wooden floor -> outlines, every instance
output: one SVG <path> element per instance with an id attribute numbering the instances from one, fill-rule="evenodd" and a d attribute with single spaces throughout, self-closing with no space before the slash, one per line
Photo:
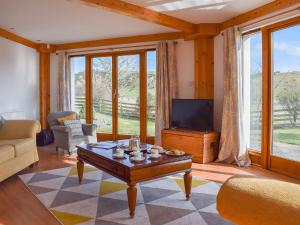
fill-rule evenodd
<path id="1" fill-rule="evenodd" d="M 0 225 L 55 225 L 60 224 L 55 218 L 26 187 L 16 175 L 0 183 Z M 222 183 L 230 177 L 234 175 L 242 174 L 253 175 L 261 177 L 265 177 L 283 180 L 300 184 L 300 181 L 298 180 L 281 175 L 254 166 L 246 168 L 239 168 L 235 166 L 216 163 L 212 163 L 210 164 L 193 164 L 193 175 L 213 181 Z M 65 155 L 63 151 L 56 152 L 53 146 L 46 146 L 39 149 L 40 163 L 32 168 L 28 168 L 20 172 L 21 174 L 46 170 L 74 165 L 76 162 L 76 157 Z"/>

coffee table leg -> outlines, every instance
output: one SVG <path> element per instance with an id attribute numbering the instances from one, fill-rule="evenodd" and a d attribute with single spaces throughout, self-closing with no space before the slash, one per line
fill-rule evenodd
<path id="1" fill-rule="evenodd" d="M 80 160 L 78 160 L 77 163 L 77 170 L 79 182 L 81 184 L 83 178 L 84 166 L 84 162 Z"/>
<path id="2" fill-rule="evenodd" d="M 136 189 L 135 185 L 129 185 L 128 189 L 127 190 L 128 202 L 130 213 L 131 218 L 133 218 L 135 214 L 136 203 L 137 193 L 137 187 Z"/>
<path id="3" fill-rule="evenodd" d="M 185 189 L 186 195 L 186 199 L 189 200 L 190 198 L 191 191 L 192 179 L 191 171 L 189 171 L 185 173 L 184 178 Z"/>

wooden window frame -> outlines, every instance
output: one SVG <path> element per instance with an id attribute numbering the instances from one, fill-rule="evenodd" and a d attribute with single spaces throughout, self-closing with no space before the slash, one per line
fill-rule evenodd
<path id="1" fill-rule="evenodd" d="M 272 32 L 288 28 L 289 27 L 296 26 L 300 24 L 300 16 L 298 16 L 293 18 L 282 21 L 257 29 L 247 32 L 243 33 L 243 35 L 250 35 L 257 32 L 261 31 L 262 35 L 262 113 L 261 148 L 261 152 L 254 151 L 251 149 L 247 149 L 253 165 L 261 166 L 263 168 L 284 174 L 288 176 L 296 178 L 300 178 L 300 163 L 295 161 L 290 160 L 274 156 L 271 155 L 272 147 L 272 79 L 272 42 L 271 38 Z"/>
<path id="2" fill-rule="evenodd" d="M 85 57 L 85 63 L 86 101 L 86 122 L 91 124 L 93 120 L 92 109 L 92 92 L 93 94 L 92 86 L 93 88 L 92 79 L 92 62 L 93 58 L 102 57 L 112 57 L 112 91 L 118 93 L 118 74 L 117 59 L 119 56 L 134 55 L 139 55 L 140 63 L 140 82 L 139 87 L 140 95 L 140 135 L 141 141 L 152 144 L 154 144 L 154 136 L 148 136 L 147 133 L 147 51 L 156 51 L 156 48 L 146 48 L 148 49 L 143 49 L 123 51 L 119 51 L 100 53 L 90 53 L 84 54 L 70 55 L 69 58 L 76 57 Z M 97 133 L 97 140 L 100 141 L 128 139 L 131 135 L 118 134 L 118 104 L 117 95 L 112 95 L 112 116 L 113 120 L 112 129 L 112 134 L 104 133 Z"/>
<path id="3" fill-rule="evenodd" d="M 267 169 L 287 175 L 296 178 L 300 178 L 300 162 L 278 157 L 279 156 L 272 156 L 272 132 L 273 128 L 272 124 L 272 112 L 273 108 L 272 95 L 273 97 L 272 88 L 272 34 L 273 32 L 289 28 L 295 26 L 300 25 L 300 16 L 293 18 L 275 23 L 262 28 L 263 36 L 263 73 L 263 78 L 265 82 L 263 86 L 263 131 L 262 133 L 264 137 L 262 137 L 264 142 L 262 145 L 263 150 L 262 159 L 262 166 Z"/>
<path id="4" fill-rule="evenodd" d="M 261 166 L 261 160 L 262 156 L 261 158 L 262 147 L 261 146 L 260 151 L 257 151 L 253 149 L 249 148 L 247 148 L 247 150 L 249 154 L 249 156 L 253 165 L 260 166 Z M 242 33 L 242 37 L 248 36 L 258 33 L 262 33 L 262 31 L 259 27 L 259 29 L 257 29 Z M 262 142 L 262 137 L 261 139 L 261 144 Z"/>

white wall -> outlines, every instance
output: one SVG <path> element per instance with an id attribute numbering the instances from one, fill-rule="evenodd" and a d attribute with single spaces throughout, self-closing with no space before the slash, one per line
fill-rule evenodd
<path id="1" fill-rule="evenodd" d="M 214 38 L 214 129 L 217 131 L 221 131 L 222 118 L 223 106 L 223 92 L 224 88 L 223 75 L 223 39 L 222 35 L 219 35 Z"/>
<path id="2" fill-rule="evenodd" d="M 176 47 L 177 61 L 178 83 L 178 92 L 179 98 L 194 98 L 194 71 L 195 67 L 194 56 L 194 41 L 189 41 L 179 40 L 177 45 Z"/>
<path id="3" fill-rule="evenodd" d="M 11 119 L 39 119 L 39 62 L 38 53 L 33 49 L 0 37 L 0 113 L 4 113 L 4 118 L 6 115 Z"/>

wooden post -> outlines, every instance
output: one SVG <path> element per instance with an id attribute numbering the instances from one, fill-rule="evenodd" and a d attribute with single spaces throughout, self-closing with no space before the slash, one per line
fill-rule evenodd
<path id="1" fill-rule="evenodd" d="M 39 55 L 39 67 L 40 95 L 40 120 L 42 129 L 46 129 L 48 127 L 47 118 L 48 115 L 50 111 L 50 59 L 51 47 L 46 45 L 47 44 L 41 44 L 39 48 L 38 47 Z"/>
<path id="2" fill-rule="evenodd" d="M 194 45 L 195 53 L 195 91 L 194 95 L 196 99 L 213 99 L 214 97 L 214 42 L 213 37 L 204 37 L 202 38 L 197 39 L 194 41 L 195 47 Z"/>

